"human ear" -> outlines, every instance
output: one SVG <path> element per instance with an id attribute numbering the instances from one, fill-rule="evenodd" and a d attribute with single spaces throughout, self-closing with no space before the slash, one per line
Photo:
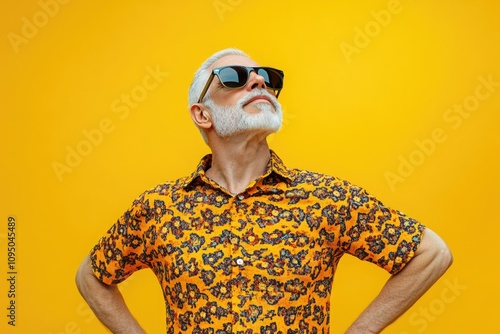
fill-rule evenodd
<path id="1" fill-rule="evenodd" d="M 211 127 L 213 123 L 212 122 L 211 116 L 207 109 L 201 104 L 196 103 L 191 106 L 190 111 L 191 117 L 196 125 L 201 128 L 207 129 Z"/>

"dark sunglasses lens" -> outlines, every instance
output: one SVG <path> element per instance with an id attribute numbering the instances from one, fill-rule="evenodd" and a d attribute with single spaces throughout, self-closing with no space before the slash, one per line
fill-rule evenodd
<path id="1" fill-rule="evenodd" d="M 265 82 L 266 86 L 272 89 L 281 89 L 283 85 L 282 77 L 279 73 L 272 69 L 271 69 L 262 68 L 258 69 L 257 74 L 261 76 L 265 79 Z"/>
<path id="2" fill-rule="evenodd" d="M 244 86 L 247 80 L 248 71 L 243 67 L 239 67 L 233 66 L 235 67 L 227 67 L 220 70 L 219 75 L 220 80 L 226 87 L 231 88 L 236 88 Z"/>

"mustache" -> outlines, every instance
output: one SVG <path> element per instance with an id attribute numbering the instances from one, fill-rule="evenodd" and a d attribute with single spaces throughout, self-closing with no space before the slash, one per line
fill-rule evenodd
<path id="1" fill-rule="evenodd" d="M 242 107 L 246 104 L 252 99 L 258 96 L 264 96 L 268 98 L 275 108 L 276 110 L 279 106 L 279 103 L 276 98 L 275 95 L 271 94 L 268 90 L 264 89 L 254 89 L 247 95 L 240 99 L 237 103 L 238 107 Z"/>

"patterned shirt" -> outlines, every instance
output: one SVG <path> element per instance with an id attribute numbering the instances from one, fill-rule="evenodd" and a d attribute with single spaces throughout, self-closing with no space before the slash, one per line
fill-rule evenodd
<path id="1" fill-rule="evenodd" d="M 360 188 L 338 178 L 302 170 L 286 168 L 273 151 L 264 175 L 253 182 L 241 193 L 235 196 L 205 176 L 205 171 L 211 166 L 211 155 L 205 156 L 192 176 L 163 184 L 143 193 L 101 239 L 91 252 L 92 269 L 98 279 L 107 284 L 119 284 L 137 270 L 150 267 L 161 284 L 166 306 L 166 333 L 329 333 L 330 295 L 336 267 L 343 254 L 347 253 L 375 264 L 394 274 L 401 270 L 414 255 L 424 231 L 424 226 L 400 212 L 389 208 Z"/>

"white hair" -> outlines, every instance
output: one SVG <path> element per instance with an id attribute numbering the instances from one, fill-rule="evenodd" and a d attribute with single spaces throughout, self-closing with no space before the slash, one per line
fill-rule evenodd
<path id="1" fill-rule="evenodd" d="M 189 109 L 193 104 L 197 103 L 204 86 L 210 75 L 208 70 L 215 62 L 224 57 L 230 55 L 235 55 L 244 56 L 250 58 L 247 54 L 240 50 L 235 48 L 228 48 L 217 52 L 208 58 L 198 69 L 195 73 L 193 80 L 190 86 L 188 95 Z M 207 91 L 207 95 L 209 95 Z"/>
<path id="2" fill-rule="evenodd" d="M 195 73 L 194 77 L 189 89 L 188 96 L 188 104 L 190 109 L 193 104 L 197 103 L 204 86 L 210 75 L 208 70 L 215 62 L 224 57 L 230 55 L 235 55 L 244 56 L 250 58 L 247 54 L 240 50 L 236 48 L 228 48 L 217 52 L 212 55 L 207 59 L 202 64 Z M 200 128 L 195 124 L 198 128 L 206 144 L 209 144 L 204 130 Z M 208 99 L 210 99 L 209 93 L 207 90 L 206 97 Z"/>

